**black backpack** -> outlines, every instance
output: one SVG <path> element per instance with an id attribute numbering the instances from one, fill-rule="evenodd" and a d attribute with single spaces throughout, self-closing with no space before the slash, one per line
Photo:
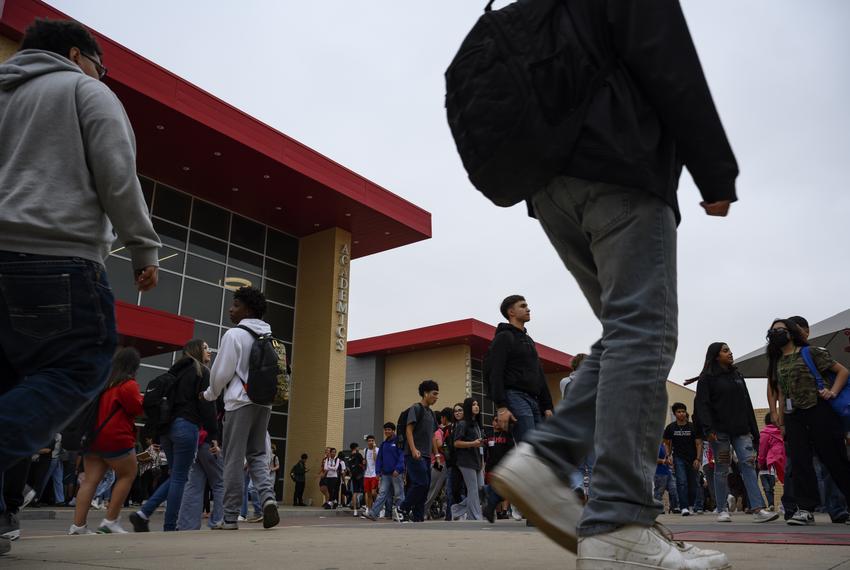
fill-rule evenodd
<path id="1" fill-rule="evenodd" d="M 424 407 L 421 403 L 417 403 L 401 412 L 397 421 L 397 431 L 396 435 L 397 439 L 396 445 L 399 450 L 403 451 L 407 450 L 406 430 L 408 414 L 411 409 L 416 408 L 416 420 L 417 422 L 421 421 L 424 414 Z"/>
<path id="2" fill-rule="evenodd" d="M 148 382 L 143 398 L 143 407 L 146 418 L 145 433 L 154 439 L 167 432 L 174 419 L 175 398 L 178 379 L 175 375 L 168 371 Z"/>
<path id="3" fill-rule="evenodd" d="M 615 65 L 615 59 L 598 68 L 590 62 L 569 13 L 567 0 L 519 0 L 499 10 L 490 10 L 494 0 L 489 0 L 484 13 L 466 37 L 446 72 L 446 106 L 449 125 L 464 166 L 473 185 L 498 206 L 508 207 L 527 199 L 547 185 L 566 165 L 579 136 L 589 103 Z"/>
<path id="4" fill-rule="evenodd" d="M 237 327 L 250 333 L 254 339 L 249 358 L 249 370 L 247 382 L 243 382 L 243 386 L 249 398 L 253 403 L 261 405 L 280 405 L 289 398 L 289 378 L 286 368 L 286 354 L 284 345 L 269 334 L 259 334 L 243 324 Z"/>
<path id="5" fill-rule="evenodd" d="M 116 405 L 115 408 L 100 425 L 96 425 L 100 401 L 100 397 L 98 396 L 83 407 L 61 433 L 62 437 L 62 445 L 65 450 L 70 451 L 86 451 L 105 426 L 120 409 L 120 405 Z"/>

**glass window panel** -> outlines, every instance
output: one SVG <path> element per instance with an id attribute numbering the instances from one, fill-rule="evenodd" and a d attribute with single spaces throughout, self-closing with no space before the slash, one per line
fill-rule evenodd
<path id="1" fill-rule="evenodd" d="M 144 199 L 149 211 L 151 205 L 154 189 L 154 181 L 150 179 L 143 176 L 139 176 L 139 180 L 142 188 Z"/>
<path id="2" fill-rule="evenodd" d="M 230 255 L 228 261 L 228 265 L 262 275 L 263 256 L 259 254 L 231 245 L 230 250 Z"/>
<path id="3" fill-rule="evenodd" d="M 149 365 L 170 368 L 173 362 L 173 358 L 175 353 L 171 352 L 160 354 L 143 358 L 141 362 Z"/>
<path id="4" fill-rule="evenodd" d="M 197 233 L 193 231 L 190 235 L 188 251 L 219 261 L 224 262 L 226 257 L 227 246 L 226 242 L 211 238 Z"/>
<path id="5" fill-rule="evenodd" d="M 228 267 L 226 271 L 225 281 L 225 285 L 237 289 L 243 286 L 248 286 L 259 287 L 261 282 L 260 277 L 231 267 Z"/>
<path id="6" fill-rule="evenodd" d="M 153 213 L 157 216 L 183 225 L 188 227 L 191 202 L 190 196 L 168 187 L 157 183 L 155 196 Z"/>
<path id="7" fill-rule="evenodd" d="M 273 412 L 270 417 L 268 426 L 268 430 L 271 437 L 285 438 L 287 434 L 287 415 L 276 413 Z"/>
<path id="8" fill-rule="evenodd" d="M 205 321 L 215 322 L 221 310 L 221 303 L 223 290 L 220 286 L 210 285 L 192 280 L 187 278 L 184 283 L 183 294 L 183 300 L 180 314 Z"/>
<path id="9" fill-rule="evenodd" d="M 273 335 L 277 338 L 287 341 L 292 341 L 292 336 L 294 317 L 294 309 L 272 303 L 268 303 L 268 311 L 263 319 L 271 325 Z"/>
<path id="10" fill-rule="evenodd" d="M 181 251 L 165 246 L 159 252 L 159 258 L 160 268 L 167 269 L 182 273 L 184 269 L 184 258 L 185 254 Z"/>
<path id="11" fill-rule="evenodd" d="M 172 313 L 177 313 L 179 304 L 181 281 L 181 277 L 164 271 L 160 271 L 157 287 L 141 295 L 141 305 L 148 307 L 165 311 Z"/>
<path id="12" fill-rule="evenodd" d="M 282 233 L 269 228 L 268 233 L 266 255 L 296 265 L 298 260 L 298 247 L 299 243 L 297 238 Z"/>
<path id="13" fill-rule="evenodd" d="M 200 338 L 207 342 L 211 349 L 217 349 L 219 345 L 219 327 L 199 322 L 195 322 L 194 337 L 196 338 Z"/>
<path id="14" fill-rule="evenodd" d="M 295 267 L 290 265 L 278 262 L 268 258 L 265 259 L 265 273 L 266 277 L 272 279 L 295 286 L 297 283 L 297 271 Z"/>
<path id="15" fill-rule="evenodd" d="M 278 406 L 273 406 L 272 410 L 276 412 L 287 413 L 288 413 L 289 403 L 289 401 L 285 401 L 282 405 Z M 288 356 L 289 352 L 287 352 Z"/>
<path id="16" fill-rule="evenodd" d="M 132 265 L 130 261 L 110 255 L 106 259 L 105 263 L 108 279 L 116 299 L 136 305 L 138 301 L 138 291 L 135 286 L 133 275 Z"/>
<path id="17" fill-rule="evenodd" d="M 265 227 L 262 225 L 234 214 L 232 221 L 230 242 L 241 246 L 253 251 L 262 253 L 264 247 Z"/>
<path id="18" fill-rule="evenodd" d="M 136 379 L 142 393 L 144 392 L 149 382 L 167 371 L 161 368 L 152 368 L 143 364 L 139 369 Z"/>
<path id="19" fill-rule="evenodd" d="M 230 212 L 206 202 L 195 199 L 193 203 L 192 218 L 191 225 L 192 229 L 226 240 L 228 235 Z"/>
<path id="20" fill-rule="evenodd" d="M 187 229 L 183 228 L 162 220 L 157 219 L 153 219 L 153 225 L 163 244 L 171 246 L 178 249 L 185 250 L 186 246 Z"/>
<path id="21" fill-rule="evenodd" d="M 266 280 L 264 292 L 268 300 L 279 302 L 287 305 L 294 306 L 295 304 L 295 288 L 289 286 Z"/>
<path id="22" fill-rule="evenodd" d="M 221 324 L 226 327 L 232 327 L 233 325 L 231 322 L 229 314 L 229 310 L 232 305 L 233 301 L 233 291 L 226 289 L 224 291 L 224 302 L 222 307 Z M 225 331 L 222 331 L 222 335 L 223 335 Z"/>
<path id="23" fill-rule="evenodd" d="M 217 285 L 221 285 L 224 278 L 225 265 L 214 262 L 189 254 L 186 262 L 186 275 L 192 276 Z"/>

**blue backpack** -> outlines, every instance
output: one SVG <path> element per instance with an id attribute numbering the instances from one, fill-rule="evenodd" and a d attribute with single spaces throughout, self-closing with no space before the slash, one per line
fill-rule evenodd
<path id="1" fill-rule="evenodd" d="M 837 397 L 827 401 L 840 417 L 844 426 L 845 430 L 850 431 L 850 382 L 847 382 Z M 815 365 L 811 355 L 811 348 L 807 346 L 801 349 L 801 354 L 808 368 L 815 379 L 818 390 L 823 390 L 825 386 L 823 378 Z M 833 385 L 835 380 L 835 372 L 829 372 L 828 375 Z"/>

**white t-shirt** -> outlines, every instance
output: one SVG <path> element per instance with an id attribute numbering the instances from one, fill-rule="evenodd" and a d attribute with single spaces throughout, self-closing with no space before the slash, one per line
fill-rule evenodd
<path id="1" fill-rule="evenodd" d="M 340 471 L 345 471 L 346 467 L 344 462 L 337 457 L 332 459 L 326 458 L 323 462 L 323 469 L 325 472 L 325 478 L 338 478 Z"/>
<path id="2" fill-rule="evenodd" d="M 366 469 L 364 475 L 365 478 L 372 478 L 377 477 L 376 470 L 376 459 L 380 448 L 376 448 L 372 450 L 366 448 L 365 452 L 366 464 Z"/>

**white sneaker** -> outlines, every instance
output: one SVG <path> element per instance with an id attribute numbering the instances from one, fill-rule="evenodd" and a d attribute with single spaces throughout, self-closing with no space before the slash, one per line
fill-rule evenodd
<path id="1" fill-rule="evenodd" d="M 753 514 L 753 521 L 757 523 L 763 523 L 773 521 L 779 517 L 779 513 L 769 511 L 765 509 L 763 509 Z"/>
<path id="2" fill-rule="evenodd" d="M 522 514 L 517 506 L 511 505 L 511 515 L 513 519 L 517 521 L 521 521 L 523 517 L 522 518 Z"/>
<path id="3" fill-rule="evenodd" d="M 121 526 L 119 521 L 120 518 L 113 521 L 104 518 L 97 530 L 97 534 L 125 534 L 129 532 Z"/>
<path id="4" fill-rule="evenodd" d="M 101 510 L 102 508 L 102 504 L 100 500 L 101 499 L 95 498 L 91 501 L 91 507 L 96 510 Z"/>
<path id="5" fill-rule="evenodd" d="M 68 531 L 68 535 L 82 535 L 95 534 L 93 530 L 88 529 L 87 525 L 79 526 L 72 523 Z"/>
<path id="6" fill-rule="evenodd" d="M 577 570 L 629 570 L 638 568 L 648 570 L 720 570 L 732 568 L 726 555 L 718 551 L 700 549 L 690 544 L 673 540 L 668 531 L 659 525 L 652 527 L 642 527 L 634 525 L 628 525 L 609 533 L 579 538 L 578 549 Z"/>
<path id="7" fill-rule="evenodd" d="M 23 502 L 20 508 L 22 509 L 27 507 L 35 498 L 36 494 L 35 490 L 31 488 L 27 485 L 24 489 L 29 489 L 24 492 Z"/>
<path id="8" fill-rule="evenodd" d="M 681 515 L 684 516 L 690 516 L 691 513 L 690 512 L 688 508 L 685 508 L 681 510 Z"/>
<path id="9" fill-rule="evenodd" d="M 246 522 L 247 520 L 245 516 L 239 515 L 237 519 L 238 522 Z"/>
<path id="10" fill-rule="evenodd" d="M 378 519 L 379 518 L 383 519 L 385 517 L 386 513 L 386 510 L 383 506 L 378 515 Z"/>
<path id="11" fill-rule="evenodd" d="M 732 522 L 732 519 L 729 513 L 725 511 L 719 513 L 716 519 L 717 522 Z"/>
<path id="12" fill-rule="evenodd" d="M 734 511 L 737 503 L 734 495 L 730 494 L 727 497 L 727 504 L 730 511 Z"/>

